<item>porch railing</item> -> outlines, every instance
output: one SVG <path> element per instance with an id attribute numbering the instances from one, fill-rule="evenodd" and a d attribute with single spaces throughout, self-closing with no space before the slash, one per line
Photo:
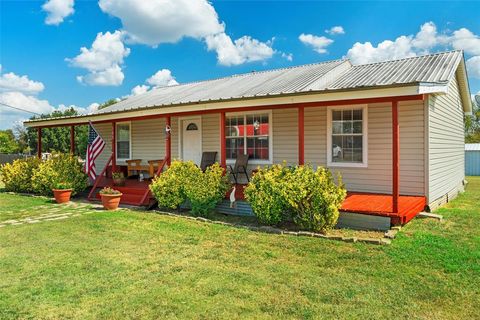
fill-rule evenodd
<path id="1" fill-rule="evenodd" d="M 158 167 L 157 171 L 155 175 L 156 176 L 160 175 L 169 159 L 167 157 L 163 159 L 163 160 Z M 140 204 L 143 204 L 146 200 L 150 192 L 150 188 L 148 187 L 143 196 L 141 200 Z"/>
<path id="2" fill-rule="evenodd" d="M 102 171 L 97 177 L 95 180 L 94 184 L 89 194 L 87 199 L 90 200 L 91 200 L 92 197 L 100 182 L 103 178 L 106 171 L 108 167 L 112 162 L 114 154 L 112 153 L 110 157 Z"/>

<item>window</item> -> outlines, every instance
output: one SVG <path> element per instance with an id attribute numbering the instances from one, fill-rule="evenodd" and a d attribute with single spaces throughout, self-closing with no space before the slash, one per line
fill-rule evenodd
<path id="1" fill-rule="evenodd" d="M 194 123 L 190 123 L 189 125 L 188 123 L 186 130 L 189 131 L 194 131 L 198 130 L 198 128 L 196 124 Z"/>
<path id="2" fill-rule="evenodd" d="M 270 132 L 271 126 L 271 113 L 248 113 L 246 114 L 234 114 L 226 116 L 226 126 L 225 130 L 226 138 L 226 149 L 227 159 L 230 160 L 236 159 L 238 154 L 249 154 L 252 161 L 267 162 L 271 160 L 271 136 Z"/>
<path id="3" fill-rule="evenodd" d="M 116 153 L 117 159 L 130 159 L 130 154 L 131 148 L 130 143 L 131 139 L 130 132 L 130 123 L 119 123 L 116 127 Z"/>
<path id="4" fill-rule="evenodd" d="M 366 107 L 349 107 L 347 108 L 332 108 L 328 110 L 328 136 L 328 151 L 327 153 L 329 166 L 348 166 L 367 167 L 367 122 Z"/>

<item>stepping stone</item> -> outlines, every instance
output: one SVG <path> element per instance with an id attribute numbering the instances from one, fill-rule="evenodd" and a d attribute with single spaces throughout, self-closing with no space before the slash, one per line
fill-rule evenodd
<path id="1" fill-rule="evenodd" d="M 66 219 L 70 217 L 67 216 L 62 216 L 60 217 L 45 219 L 45 221 L 52 221 Z"/>
<path id="2" fill-rule="evenodd" d="M 428 218 L 435 219 L 439 221 L 443 221 L 443 216 L 438 214 L 425 212 L 421 212 L 415 217 L 420 218 Z"/>
<path id="3" fill-rule="evenodd" d="M 37 220 L 30 220 L 26 222 L 30 224 L 38 223 L 41 221 Z"/>

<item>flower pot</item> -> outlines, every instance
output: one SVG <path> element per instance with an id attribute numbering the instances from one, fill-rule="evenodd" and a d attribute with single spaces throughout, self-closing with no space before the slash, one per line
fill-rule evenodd
<path id="1" fill-rule="evenodd" d="M 117 179 L 113 178 L 113 185 L 116 186 L 124 186 L 125 184 L 125 178 L 119 178 Z"/>
<path id="2" fill-rule="evenodd" d="M 54 197 L 57 203 L 65 203 L 70 201 L 70 198 L 72 193 L 72 189 L 53 189 Z"/>
<path id="3" fill-rule="evenodd" d="M 122 194 L 100 194 L 103 206 L 106 210 L 114 210 L 118 208 Z"/>

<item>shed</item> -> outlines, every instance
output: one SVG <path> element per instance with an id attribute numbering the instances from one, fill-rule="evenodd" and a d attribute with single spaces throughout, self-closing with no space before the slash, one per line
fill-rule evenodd
<path id="1" fill-rule="evenodd" d="M 469 176 L 480 176 L 480 143 L 473 143 L 469 144 L 465 144 L 465 174 Z"/>

